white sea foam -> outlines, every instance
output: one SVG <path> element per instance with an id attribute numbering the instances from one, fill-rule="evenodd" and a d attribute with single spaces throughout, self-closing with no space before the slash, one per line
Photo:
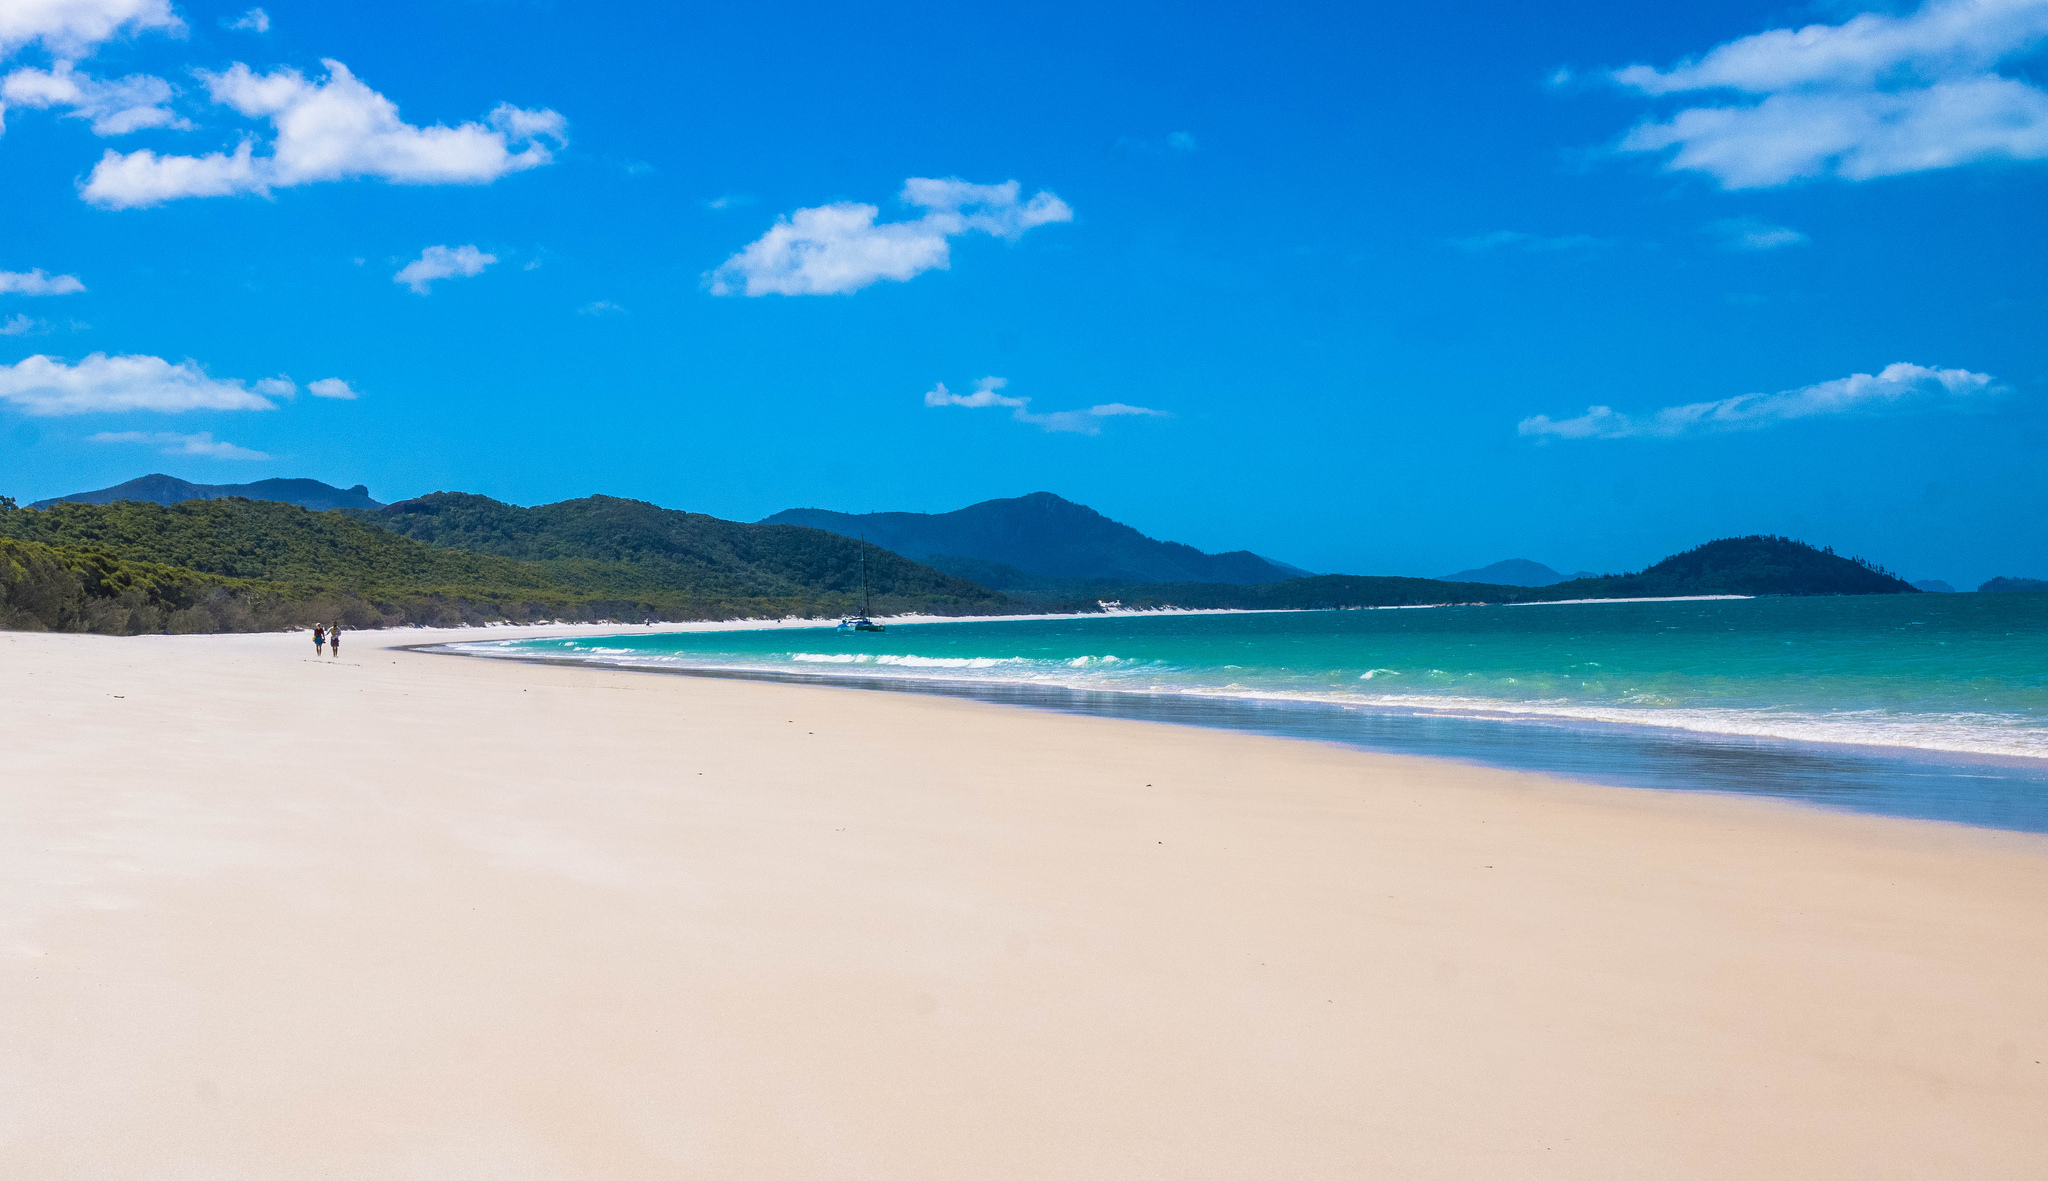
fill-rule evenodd
<path id="1" fill-rule="evenodd" d="M 1310 703 L 1406 713 L 1511 722 L 1587 723 L 1661 728 L 1698 734 L 2048 759 L 2048 729 L 2038 717 L 2016 713 L 1864 708 L 1833 709 L 1700 705 L 1657 691 L 1637 690 L 1605 700 L 1586 700 L 1539 692 L 1517 699 L 1456 691 L 1468 678 L 1436 667 L 1401 670 L 1375 666 L 1360 673 L 1330 670 L 1327 688 L 1304 686 L 1298 669 L 1291 684 L 1261 684 L 1234 665 L 1187 670 L 1157 661 L 1107 655 L 1071 657 L 941 656 L 861 652 L 678 653 L 589 642 L 504 641 L 461 645 L 477 654 L 710 671 L 763 672 L 1053 686 L 1080 690 L 1162 696 L 1180 695 L 1276 703 Z M 1421 691 L 1371 692 L 1391 678 Z M 1582 661 L 1569 667 L 1598 669 L 1600 662 Z M 1513 677 L 1493 682 L 1513 693 Z"/>
<path id="2" fill-rule="evenodd" d="M 868 664 L 893 667 L 959 669 L 985 669 L 1004 665 L 1034 663 L 1025 658 L 963 657 L 927 657 L 912 655 L 856 653 L 790 653 L 789 659 L 801 663 L 850 664 Z"/>

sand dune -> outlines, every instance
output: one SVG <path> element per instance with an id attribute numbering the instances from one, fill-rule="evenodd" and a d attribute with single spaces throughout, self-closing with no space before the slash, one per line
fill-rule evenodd
<path id="1" fill-rule="evenodd" d="M 1280 740 L 873 692 L 547 667 L 385 650 L 431 634 L 349 635 L 342 659 L 316 661 L 304 636 L 97 638 L 0 632 L 0 1176 L 44 1179 L 205 1178 L 1903 1178 L 2048 1176 L 2048 839 L 1815 811 L 1765 802 L 1623 790 Z"/>

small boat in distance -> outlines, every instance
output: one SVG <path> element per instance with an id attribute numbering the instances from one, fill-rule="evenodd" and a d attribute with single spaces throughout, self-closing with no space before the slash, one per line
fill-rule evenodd
<path id="1" fill-rule="evenodd" d="M 886 630 L 885 626 L 873 622 L 869 617 L 869 590 L 866 572 L 866 545 L 864 536 L 860 539 L 861 549 L 860 564 L 862 599 L 861 609 L 858 615 L 844 618 L 838 626 L 838 631 L 873 632 L 882 632 Z"/>

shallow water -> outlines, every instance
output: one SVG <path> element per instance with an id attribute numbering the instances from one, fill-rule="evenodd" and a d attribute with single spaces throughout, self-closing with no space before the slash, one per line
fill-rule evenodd
<path id="1" fill-rule="evenodd" d="M 1570 775 L 1603 783 L 1756 792 L 1863 810 L 2048 832 L 2048 595 L 1928 595 L 1850 598 L 1776 599 L 1212 615 L 1145 615 L 893 626 L 881 635 L 816 628 L 470 643 L 454 647 L 469 654 L 844 683 L 957 694 L 1058 709 L 1277 733 Z"/>

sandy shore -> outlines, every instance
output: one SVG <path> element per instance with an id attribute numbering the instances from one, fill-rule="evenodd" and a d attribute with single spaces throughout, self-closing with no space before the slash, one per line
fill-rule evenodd
<path id="1" fill-rule="evenodd" d="M 0 633 L 0 1175 L 41 1179 L 1082 1178 L 2021 1178 L 2048 1172 L 2048 842 L 2038 837 L 1810 811 L 1766 802 L 1612 789 L 1259 737 L 1052 714 L 932 697 L 550 667 L 385 650 L 435 635 L 352 633 L 340 660 L 314 661 L 304 636 L 103 638 Z"/>

